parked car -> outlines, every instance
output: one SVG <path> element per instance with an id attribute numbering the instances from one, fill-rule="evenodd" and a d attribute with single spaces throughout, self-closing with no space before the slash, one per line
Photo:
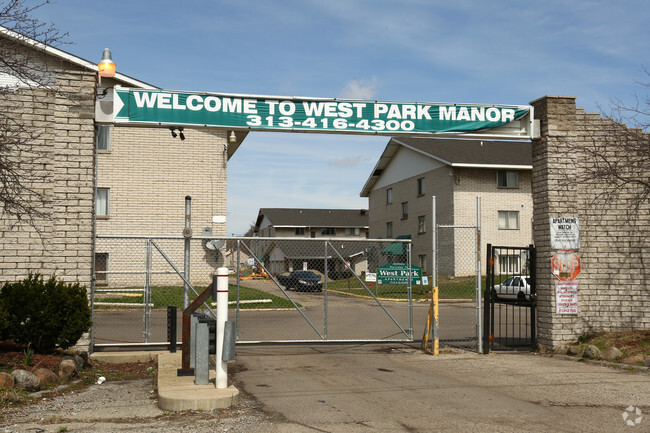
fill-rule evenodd
<path id="1" fill-rule="evenodd" d="M 297 270 L 290 273 L 280 274 L 276 276 L 279 283 L 287 289 L 293 289 L 297 291 L 322 291 L 322 283 L 320 275 L 317 274 L 311 271 L 303 270 Z"/>
<path id="2" fill-rule="evenodd" d="M 528 301 L 531 299 L 530 294 L 530 289 L 531 281 L 529 276 L 511 276 L 498 285 L 493 286 L 492 291 L 492 295 L 493 299 L 525 300 Z"/>

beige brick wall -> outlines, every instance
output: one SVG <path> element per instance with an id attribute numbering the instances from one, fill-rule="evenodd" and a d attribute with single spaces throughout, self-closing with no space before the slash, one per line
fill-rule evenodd
<path id="1" fill-rule="evenodd" d="M 533 206 L 531 186 L 531 170 L 518 170 L 519 188 L 497 188 L 497 170 L 478 170 L 465 168 L 456 170 L 457 174 L 454 196 L 455 219 L 454 224 L 461 225 L 476 225 L 476 197 L 481 196 L 481 242 L 482 264 L 485 265 L 487 247 L 488 242 L 495 246 L 504 246 L 525 247 L 532 243 L 532 232 Z M 498 228 L 498 211 L 519 211 L 519 230 L 503 230 Z M 481 272 L 485 273 L 484 265 Z"/>
<path id="2" fill-rule="evenodd" d="M 621 148 L 604 132 L 615 124 L 611 121 L 575 108 L 575 98 L 548 96 L 533 102 L 536 117 L 541 120 L 542 138 L 533 142 L 534 239 L 537 250 L 538 338 L 540 345 L 549 347 L 575 339 L 583 333 L 630 329 L 650 329 L 650 291 L 647 281 L 650 276 L 646 262 L 649 249 L 648 237 L 650 229 L 650 206 L 647 200 L 636 210 L 631 210 L 628 201 L 629 196 L 623 189 L 608 202 L 599 201 L 598 196 L 610 185 L 597 179 L 590 179 L 586 182 L 571 181 L 582 178 L 588 165 L 594 161 L 580 151 L 581 147 L 597 144 L 611 158 L 621 164 L 626 158 L 616 154 Z M 577 251 L 581 258 L 583 272 L 577 277 L 579 310 L 579 315 L 559 315 L 555 313 L 555 279 L 551 273 L 551 259 L 554 252 L 550 247 L 549 217 L 577 215 L 580 219 L 581 249 Z"/>
<path id="3" fill-rule="evenodd" d="M 163 128 L 113 127 L 111 133 L 111 151 L 98 154 L 97 187 L 110 189 L 109 217 L 98 217 L 97 234 L 162 235 L 181 235 L 185 224 L 185 196 L 192 196 L 192 226 L 194 235 L 200 235 L 204 227 L 211 227 L 214 236 L 226 235 L 225 223 L 212 223 L 212 215 L 226 215 L 227 201 L 227 171 L 223 148 L 227 144 L 226 130 L 184 129 L 186 139 L 172 138 L 169 130 Z"/>
<path id="4" fill-rule="evenodd" d="M 24 222 L 18 223 L 5 217 L 0 223 L 0 282 L 21 280 L 30 272 L 38 272 L 46 276 L 55 275 L 64 281 L 80 283 L 90 288 L 93 241 L 94 141 L 94 74 L 69 70 L 59 70 L 55 73 L 57 93 L 46 91 L 20 91 L 3 103 L 19 102 L 17 107 L 5 114 L 14 116 L 32 130 L 42 132 L 41 137 L 18 155 L 22 162 L 29 164 L 45 177 L 46 183 L 37 187 L 45 193 L 46 201 L 45 209 L 50 218 L 35 221 L 36 230 Z"/>
<path id="5" fill-rule="evenodd" d="M 226 236 L 226 223 L 213 223 L 213 215 L 227 216 L 227 166 L 225 149 L 228 131 L 184 128 L 185 140 L 173 138 L 168 128 L 150 128 L 115 126 L 111 130 L 111 151 L 98 153 L 97 188 L 109 188 L 109 217 L 97 216 L 97 235 L 159 236 L 182 236 L 185 225 L 185 196 L 191 196 L 191 225 L 194 236 L 201 236 L 204 227 L 212 228 L 212 236 Z M 101 242 L 96 251 L 100 254 L 108 254 L 108 270 L 107 283 L 111 286 L 142 286 L 143 274 L 134 274 L 128 277 L 118 274 L 125 271 L 131 272 L 144 269 L 146 265 L 144 250 L 145 241 L 124 240 L 112 242 Z M 191 258 L 190 279 L 193 285 L 202 286 L 211 283 L 211 274 L 225 264 L 224 250 L 220 253 L 205 249 L 202 240 L 191 243 Z M 152 248 L 152 271 L 171 271 L 167 277 L 158 275 L 152 283 L 182 285 L 182 280 L 156 249 Z M 158 243 L 177 269 L 184 270 L 183 240 Z"/>

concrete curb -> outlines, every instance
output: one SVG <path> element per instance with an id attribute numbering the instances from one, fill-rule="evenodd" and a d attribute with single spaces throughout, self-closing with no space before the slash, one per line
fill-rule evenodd
<path id="1" fill-rule="evenodd" d="M 160 409 L 170 411 L 209 410 L 225 408 L 238 404 L 239 400 L 239 390 L 232 385 L 225 389 L 216 389 L 215 384 L 215 369 L 210 369 L 210 383 L 206 385 L 194 385 L 194 376 L 177 376 L 177 370 L 182 365 L 181 352 L 172 353 L 166 352 L 99 352 L 91 355 L 91 359 L 109 363 L 146 362 L 157 359 L 158 369 L 157 385 L 158 391 L 158 405 Z"/>

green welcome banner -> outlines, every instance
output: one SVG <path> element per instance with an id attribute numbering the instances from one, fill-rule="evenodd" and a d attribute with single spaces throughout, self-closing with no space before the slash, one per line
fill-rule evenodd
<path id="1" fill-rule="evenodd" d="M 305 98 L 289 98 L 269 96 L 254 96 L 133 89 L 116 86 L 113 111 L 115 123 L 149 124 L 178 126 L 189 125 L 254 130 L 265 130 L 311 132 L 336 132 L 370 134 L 471 133 L 499 127 L 520 119 L 531 111 L 529 106 L 458 104 L 411 103 Z"/>

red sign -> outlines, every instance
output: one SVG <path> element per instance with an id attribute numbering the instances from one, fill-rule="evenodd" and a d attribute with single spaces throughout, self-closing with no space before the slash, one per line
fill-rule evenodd
<path id="1" fill-rule="evenodd" d="M 552 273 L 559 281 L 573 281 L 581 273 L 581 262 L 579 256 L 573 251 L 568 250 L 566 251 L 559 251 L 555 253 L 552 259 Z"/>

